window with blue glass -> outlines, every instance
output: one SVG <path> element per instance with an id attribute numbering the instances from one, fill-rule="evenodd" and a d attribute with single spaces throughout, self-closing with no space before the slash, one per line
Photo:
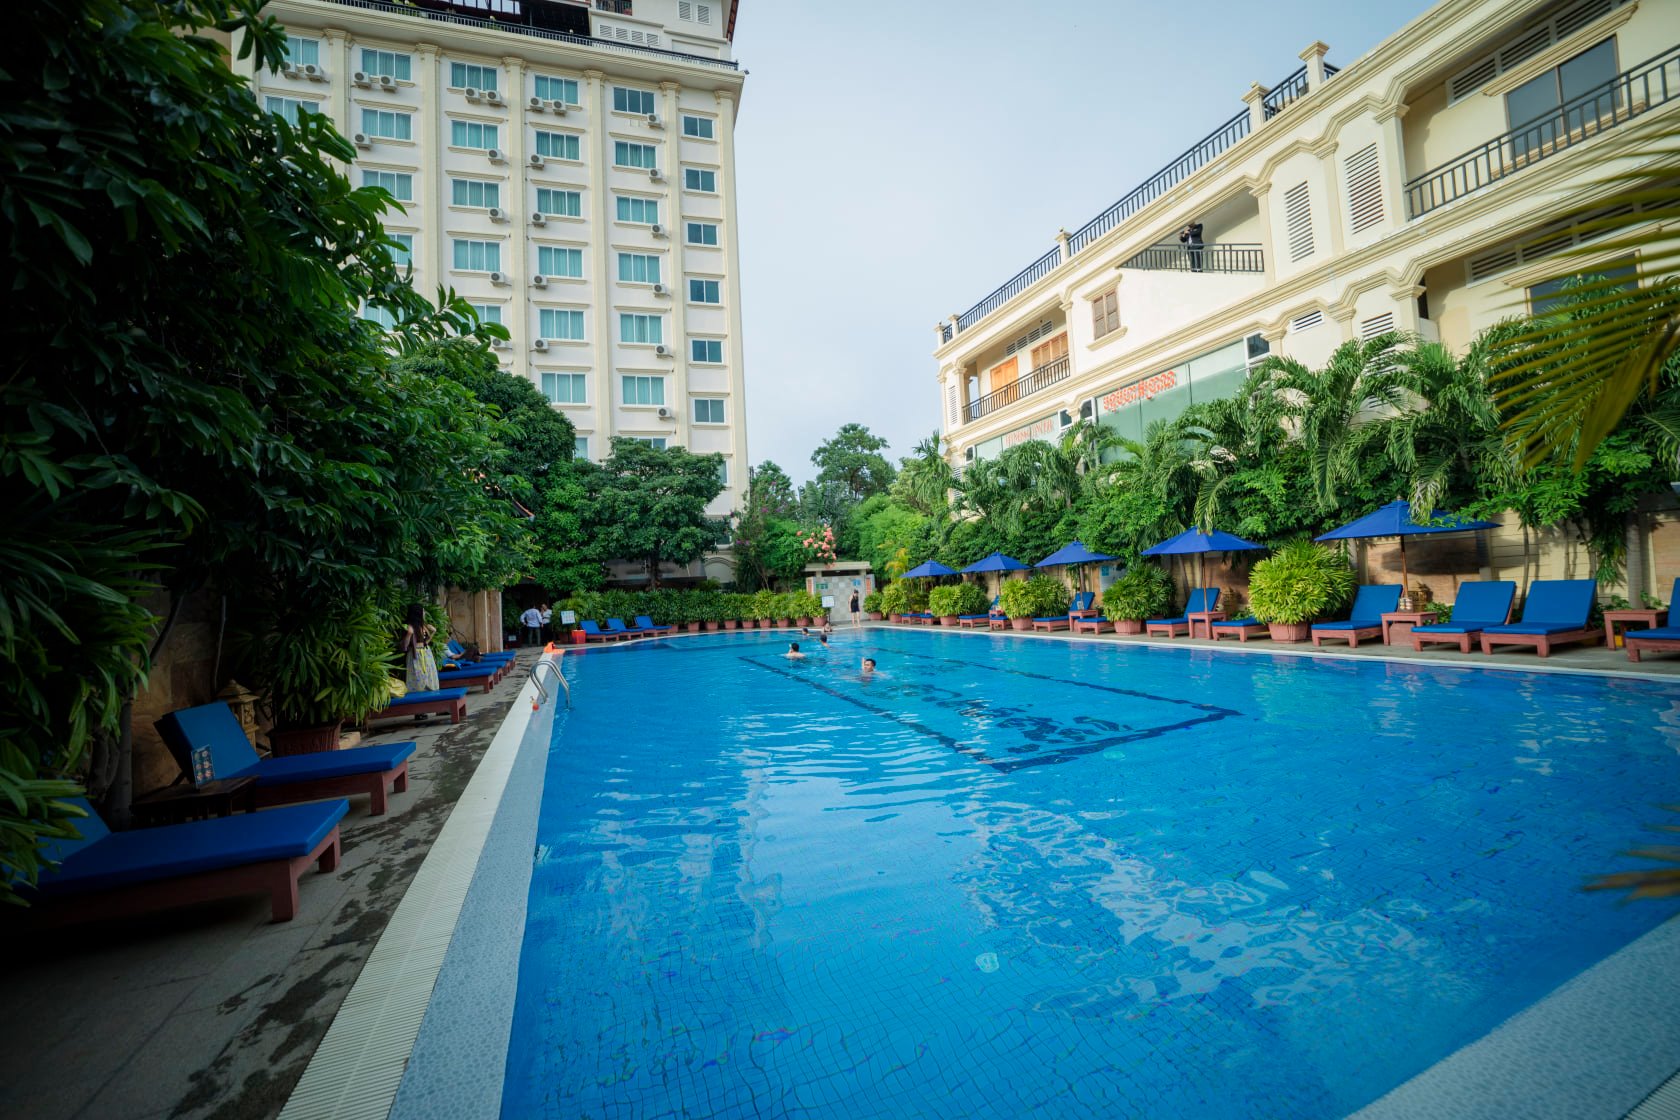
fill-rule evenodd
<path id="1" fill-rule="evenodd" d="M 696 398 L 694 401 L 693 422 L 697 424 L 725 424 L 724 400 L 720 398 Z"/>
<path id="2" fill-rule="evenodd" d="M 499 304 L 469 304 L 471 308 L 477 316 L 480 322 L 486 323 L 503 324 L 503 307 Z"/>
<path id="3" fill-rule="evenodd" d="M 584 312 L 580 310 L 545 308 L 539 310 L 539 334 L 541 338 L 565 341 L 584 341 Z"/>
<path id="4" fill-rule="evenodd" d="M 714 339 L 691 339 L 691 360 L 696 363 L 713 364 L 721 364 L 723 360 L 722 341 Z"/>
<path id="5" fill-rule="evenodd" d="M 619 253 L 617 257 L 618 263 L 618 278 L 620 282 L 629 283 L 654 284 L 660 282 L 660 260 L 658 255 L 630 253 Z"/>
<path id="6" fill-rule="evenodd" d="M 581 196 L 579 191 L 544 188 L 539 188 L 536 193 L 537 200 L 536 209 L 546 215 L 568 217 L 581 217 Z"/>
<path id="7" fill-rule="evenodd" d="M 412 115 L 408 113 L 363 108 L 362 114 L 362 132 L 371 137 L 401 140 L 412 140 Z"/>
<path id="8" fill-rule="evenodd" d="M 684 168 L 684 185 L 687 190 L 703 193 L 716 193 L 716 173 L 712 170 L 696 168 Z"/>
<path id="9" fill-rule="evenodd" d="M 499 271 L 500 267 L 500 242 L 468 239 L 453 239 L 453 268 L 458 270 L 477 271 Z"/>
<path id="10" fill-rule="evenodd" d="M 303 115 L 310 113 L 322 113 L 321 103 L 316 101 L 272 96 L 266 96 L 265 101 L 265 111 L 280 116 L 294 126 L 299 124 Z"/>
<path id="11" fill-rule="evenodd" d="M 645 169 L 658 167 L 657 146 L 615 140 L 614 147 L 614 166 Z"/>
<path id="12" fill-rule="evenodd" d="M 705 139 L 714 139 L 714 121 L 710 118 L 684 114 L 682 118 L 682 134 L 686 137 Z"/>
<path id="13" fill-rule="evenodd" d="M 715 280 L 689 278 L 689 296 L 690 302 L 701 304 L 717 304 L 721 302 L 720 295 L 720 283 Z"/>
<path id="14" fill-rule="evenodd" d="M 467 179 L 452 179 L 452 205 L 465 207 L 486 208 L 499 206 L 499 183 Z"/>
<path id="15" fill-rule="evenodd" d="M 533 85 L 534 96 L 544 100 L 558 102 L 568 105 L 579 105 L 578 82 L 572 79 L 540 75 L 535 75 Z"/>
<path id="16" fill-rule="evenodd" d="M 493 91 L 497 89 L 498 71 L 495 67 L 457 62 L 452 62 L 450 66 L 450 87 L 465 89 L 470 88 L 482 91 Z"/>
<path id="17" fill-rule="evenodd" d="M 574 441 L 574 458 L 585 459 L 589 457 L 588 436 L 575 436 Z"/>
<path id="18" fill-rule="evenodd" d="M 655 96 L 653 92 L 626 87 L 614 86 L 612 92 L 614 111 L 647 115 L 655 112 Z"/>
<path id="19" fill-rule="evenodd" d="M 362 174 L 362 186 L 367 187 L 375 187 L 383 189 L 398 201 L 408 202 L 412 200 L 412 174 L 369 170 L 364 170 Z"/>
<path id="20" fill-rule="evenodd" d="M 497 125 L 473 121 L 451 120 L 451 142 L 452 146 L 482 150 L 487 150 L 497 146 L 499 131 Z"/>
<path id="21" fill-rule="evenodd" d="M 308 65 L 319 65 L 319 40 L 288 34 L 285 38 L 286 54 L 286 61 L 297 67 Z"/>
<path id="22" fill-rule="evenodd" d="M 412 258 L 414 235 L 406 233 L 388 233 L 387 235 L 396 245 L 387 248 L 394 263 L 400 267 L 405 267 L 411 264 Z"/>
<path id="23" fill-rule="evenodd" d="M 542 390 L 550 402 L 558 404 L 587 404 L 587 375 L 580 373 L 563 373 L 543 372 L 541 376 Z"/>
<path id="24" fill-rule="evenodd" d="M 658 200 L 616 195 L 616 212 L 618 221 L 646 224 L 653 224 L 659 221 Z"/>
<path id="25" fill-rule="evenodd" d="M 538 130 L 535 133 L 535 145 L 536 155 L 559 160 L 580 161 L 580 142 L 578 134 Z"/>
<path id="26" fill-rule="evenodd" d="M 624 343 L 637 344 L 662 344 L 662 316 L 632 313 L 620 313 L 620 341 Z"/>
<path id="27" fill-rule="evenodd" d="M 537 272 L 543 276 L 579 279 L 583 277 L 582 252 L 580 248 L 557 246 L 539 246 L 537 257 Z"/>
<path id="28" fill-rule="evenodd" d="M 718 225 L 714 223 L 700 222 L 690 222 L 685 224 L 687 232 L 686 239 L 689 244 L 708 246 L 715 246 L 719 244 Z"/>
<path id="29" fill-rule="evenodd" d="M 623 375 L 622 380 L 623 404 L 643 406 L 662 406 L 665 402 L 664 388 L 665 378 L 657 376 Z"/>
<path id="30" fill-rule="evenodd" d="M 407 81 L 411 79 L 411 57 L 404 53 L 368 48 L 362 48 L 361 53 L 361 68 L 366 74 L 377 77 L 388 77 L 398 81 Z"/>

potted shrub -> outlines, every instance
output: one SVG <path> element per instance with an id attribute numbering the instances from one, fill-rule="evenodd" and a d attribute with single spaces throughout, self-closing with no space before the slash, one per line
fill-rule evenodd
<path id="1" fill-rule="evenodd" d="M 871 590 L 863 599 L 861 604 L 863 612 L 870 621 L 878 621 L 883 618 L 882 601 L 882 592 L 878 590 Z"/>
<path id="2" fill-rule="evenodd" d="M 697 611 L 707 631 L 715 631 L 719 629 L 722 621 L 723 597 L 720 592 L 697 591 L 692 593 L 697 601 Z"/>
<path id="3" fill-rule="evenodd" d="M 937 587 L 929 594 L 929 611 L 939 619 L 941 625 L 951 627 L 957 626 L 961 615 L 985 613 L 988 603 L 984 590 L 976 584 L 966 583 Z"/>
<path id="4" fill-rule="evenodd" d="M 400 625 L 369 597 L 343 605 L 325 604 L 300 597 L 291 610 L 280 604 L 259 614 L 261 630 L 237 635 L 244 652 L 249 678 L 257 685 L 275 722 L 267 737 L 275 756 L 336 750 L 343 722 L 358 722 L 367 714 L 386 706 L 390 698 L 390 678 L 397 663 L 394 639 Z"/>
<path id="5" fill-rule="evenodd" d="M 757 627 L 763 629 L 770 628 L 776 607 L 777 595 L 768 589 L 762 589 L 752 595 L 751 606 L 751 615 Z"/>
<path id="6" fill-rule="evenodd" d="M 1102 602 L 1104 615 L 1114 623 L 1116 632 L 1122 634 L 1142 634 L 1146 619 L 1163 617 L 1171 602 L 1172 586 L 1170 579 L 1162 569 L 1152 564 L 1139 563 L 1133 565 L 1104 591 Z"/>
<path id="7" fill-rule="evenodd" d="M 1309 639 L 1311 623 L 1349 601 L 1356 587 L 1356 577 L 1347 558 L 1337 550 L 1304 539 L 1282 546 L 1270 557 L 1255 564 L 1250 574 L 1249 593 L 1250 611 L 1256 619 L 1268 624 L 1273 641 L 1297 642 Z"/>
<path id="8" fill-rule="evenodd" d="M 737 629 L 745 613 L 745 596 L 732 593 L 721 593 L 720 598 L 720 621 L 724 630 L 733 630 Z"/>
<path id="9" fill-rule="evenodd" d="M 901 622 L 903 613 L 909 609 L 907 603 L 908 599 L 907 586 L 904 581 L 895 581 L 887 586 L 883 591 L 877 592 L 879 609 L 885 613 L 888 621 L 895 623 Z"/>
<path id="10" fill-rule="evenodd" d="M 1061 581 L 1049 576 L 1036 575 L 1028 579 L 1005 582 L 1000 592 L 1000 609 L 1010 618 L 1012 628 L 1019 631 L 1030 630 L 1033 618 L 1066 615 L 1070 598 L 1066 587 Z"/>
<path id="11" fill-rule="evenodd" d="M 793 624 L 796 597 L 790 593 L 783 593 L 775 597 L 774 618 L 777 626 L 781 628 L 791 628 Z"/>

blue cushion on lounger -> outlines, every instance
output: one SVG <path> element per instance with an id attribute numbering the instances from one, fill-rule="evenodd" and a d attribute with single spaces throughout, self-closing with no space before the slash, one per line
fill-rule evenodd
<path id="1" fill-rule="evenodd" d="M 494 676 L 500 671 L 500 667 L 485 666 L 480 667 L 440 670 L 438 674 L 439 681 L 454 681 L 487 679 Z"/>
<path id="2" fill-rule="evenodd" d="M 675 628 L 670 625 L 662 625 L 653 623 L 650 616 L 638 615 L 635 619 L 636 626 L 643 630 L 657 633 L 671 630 Z"/>
<path id="3" fill-rule="evenodd" d="M 1481 632 L 1485 627 L 1481 625 L 1460 626 L 1452 624 L 1425 624 L 1413 626 L 1411 633 L 1424 634 L 1459 635 Z"/>
<path id="4" fill-rule="evenodd" d="M 1626 631 L 1624 637 L 1629 638 L 1647 638 L 1659 640 L 1680 640 L 1680 625 L 1672 625 L 1658 628 L 1651 628 Z"/>
<path id="5" fill-rule="evenodd" d="M 1380 629 L 1382 624 L 1380 616 L 1397 610 L 1402 588 L 1398 585 L 1361 585 L 1358 590 L 1347 620 L 1316 624 L 1311 629 L 1318 631 L 1338 631 L 1360 629 Z"/>
<path id="6" fill-rule="evenodd" d="M 1596 580 L 1539 580 L 1531 583 L 1521 622 L 1510 626 L 1492 626 L 1484 628 L 1484 634 L 1538 635 L 1585 629 L 1596 592 Z"/>
<path id="7" fill-rule="evenodd" d="M 465 688 L 446 689 L 419 691 L 411 691 L 400 697 L 393 698 L 391 705 L 396 706 L 413 703 L 431 703 L 464 699 L 469 691 Z M 376 716 L 380 713 L 372 713 Z"/>
<path id="8" fill-rule="evenodd" d="M 191 751 L 202 747 L 210 750 L 215 780 L 249 775 L 265 786 L 366 773 L 380 773 L 394 768 L 415 751 L 415 743 L 408 741 L 268 759 L 260 759 L 226 702 L 215 703 L 168 713 L 154 724 L 184 771 L 191 774 Z"/>
<path id="9" fill-rule="evenodd" d="M 1202 613 L 1216 610 L 1220 592 L 1220 588 L 1194 588 L 1188 597 L 1184 613 L 1176 617 L 1147 620 L 1146 625 L 1187 624 L 1191 613 Z"/>
<path id="10" fill-rule="evenodd" d="M 42 854 L 63 864 L 56 870 L 43 871 L 36 892 L 44 896 L 70 894 L 128 885 L 273 860 L 307 856 L 347 814 L 348 804 L 343 798 L 225 817 L 111 834 L 96 813 L 75 822 L 82 839 L 51 841 Z M 89 808 L 84 799 L 71 799 L 85 808 Z"/>
<path id="11" fill-rule="evenodd" d="M 1212 625 L 1218 627 L 1250 627 L 1268 625 L 1251 616 L 1239 619 L 1213 622 Z"/>
<path id="12" fill-rule="evenodd" d="M 1479 632 L 1490 626 L 1502 625 L 1508 616 L 1515 589 L 1514 581 L 1470 581 L 1461 585 L 1453 608 L 1452 623 L 1415 625 L 1411 632 L 1417 634 L 1461 635 Z"/>

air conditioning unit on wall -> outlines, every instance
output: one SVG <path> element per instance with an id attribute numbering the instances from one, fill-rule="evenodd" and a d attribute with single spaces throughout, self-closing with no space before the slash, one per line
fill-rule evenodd
<path id="1" fill-rule="evenodd" d="M 672 409 L 662 406 L 657 409 L 656 414 L 659 419 L 664 420 L 672 419 L 673 414 Z"/>

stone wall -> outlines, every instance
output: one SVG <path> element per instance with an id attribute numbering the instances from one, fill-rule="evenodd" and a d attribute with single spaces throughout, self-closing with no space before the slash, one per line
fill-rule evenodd
<path id="1" fill-rule="evenodd" d="M 133 789 L 137 795 L 171 784 L 179 774 L 179 768 L 152 724 L 170 711 L 210 702 L 226 681 L 225 646 L 221 670 L 217 665 L 218 640 L 221 630 L 222 597 L 209 589 L 185 597 L 172 630 L 154 662 L 147 687 L 138 694 L 132 709 Z M 161 618 L 169 614 L 169 597 L 161 592 L 145 605 Z"/>

